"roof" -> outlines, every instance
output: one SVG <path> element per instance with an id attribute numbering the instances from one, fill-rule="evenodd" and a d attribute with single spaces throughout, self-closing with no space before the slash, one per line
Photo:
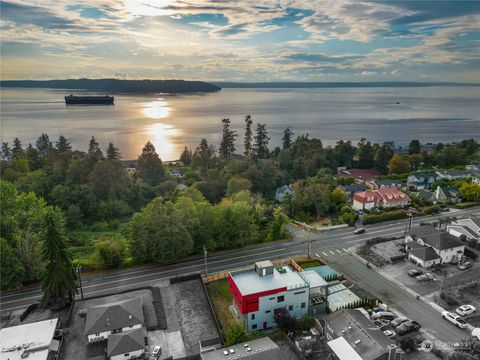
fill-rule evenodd
<path id="1" fill-rule="evenodd" d="M 57 318 L 10 327 L 7 327 L 0 330 L 0 360 L 23 360 L 22 356 L 28 355 L 28 360 L 45 360 L 48 358 L 49 350 L 58 322 L 58 318 Z"/>
<path id="2" fill-rule="evenodd" d="M 259 339 L 253 340 L 246 343 L 242 343 L 221 349 L 200 354 L 201 360 L 226 360 L 237 359 L 260 360 L 284 360 L 285 358 L 277 344 L 276 344 L 268 337 L 264 337 Z M 223 351 L 228 351 L 230 355 L 225 355 Z M 230 349 L 234 350 L 234 354 L 230 354 Z M 247 351 L 247 347 L 251 349 L 251 351 Z"/>
<path id="3" fill-rule="evenodd" d="M 355 192 L 353 196 L 353 199 L 362 203 L 375 202 L 381 200 L 381 198 L 377 192 L 378 191 L 366 191 L 362 192 Z"/>
<path id="4" fill-rule="evenodd" d="M 416 257 L 424 261 L 436 260 L 441 258 L 435 251 L 433 248 L 424 246 L 421 246 L 410 249 L 407 249 L 407 252 Z"/>
<path id="5" fill-rule="evenodd" d="M 434 228 L 430 225 L 421 225 L 423 226 L 419 226 L 411 228 L 406 234 L 409 235 L 414 238 L 421 238 L 426 235 L 438 232 L 440 232 L 441 231 Z"/>
<path id="6" fill-rule="evenodd" d="M 339 360 L 363 360 L 362 358 L 352 347 L 343 337 L 339 337 L 326 343 L 335 354 Z"/>
<path id="7" fill-rule="evenodd" d="M 236 272 L 232 272 L 229 274 L 243 296 L 283 288 L 290 289 L 308 287 L 308 283 L 294 270 L 289 266 L 280 266 L 278 267 L 274 267 L 273 271 L 273 275 L 261 276 L 258 275 L 255 270 L 245 270 Z M 281 273 L 278 270 L 280 268 L 286 271 Z"/>
<path id="8" fill-rule="evenodd" d="M 337 175 L 337 176 L 344 177 L 352 177 L 358 180 L 365 181 L 370 181 L 374 179 L 380 175 L 380 174 L 377 170 L 371 169 L 359 169 L 351 168 L 353 169 L 344 170 L 340 170 Z"/>
<path id="9" fill-rule="evenodd" d="M 438 171 L 438 173 L 446 175 L 455 176 L 469 176 L 470 174 L 470 172 L 466 170 L 462 169 L 442 169 Z"/>
<path id="10" fill-rule="evenodd" d="M 380 195 L 384 202 L 391 203 L 410 201 L 410 197 L 398 189 L 396 188 L 383 188 L 376 190 L 379 195 Z"/>
<path id="11" fill-rule="evenodd" d="M 430 191 L 426 190 L 420 190 L 417 196 L 423 198 L 427 200 L 431 200 L 431 199 L 435 200 L 436 199 L 434 194 Z"/>
<path id="12" fill-rule="evenodd" d="M 314 271 L 316 272 L 323 278 L 330 276 L 337 276 L 339 275 L 337 272 L 327 265 L 320 265 L 320 266 L 309 268 L 309 271 Z"/>
<path id="13" fill-rule="evenodd" d="M 418 180 L 419 179 L 424 181 L 428 181 L 427 180 L 432 177 L 436 179 L 438 176 L 438 174 L 434 173 L 416 173 L 418 174 L 413 174 L 409 175 L 409 177 L 413 176 L 414 177 Z"/>
<path id="14" fill-rule="evenodd" d="M 401 180 L 385 179 L 375 179 L 377 180 L 373 180 L 372 182 L 380 186 L 383 185 L 392 185 L 390 184 L 401 185 L 402 183 L 402 181 Z"/>
<path id="15" fill-rule="evenodd" d="M 453 187 L 440 187 L 439 185 L 439 191 L 442 191 L 446 197 L 451 198 L 455 198 L 460 196 L 460 193 L 458 189 Z"/>
<path id="16" fill-rule="evenodd" d="M 142 328 L 132 330 L 119 333 L 113 334 L 108 337 L 107 354 L 108 357 L 119 355 L 139 350 L 145 348 L 145 332 L 143 328 Z"/>
<path id="17" fill-rule="evenodd" d="M 144 323 L 144 320 L 141 297 L 128 300 L 115 302 L 103 305 L 88 308 L 86 317 L 84 334 L 86 335 L 93 334 Z"/>
<path id="18" fill-rule="evenodd" d="M 340 189 L 343 191 L 347 193 L 350 193 L 360 191 L 364 191 L 368 189 L 369 188 L 365 185 L 361 184 L 352 184 L 350 185 L 340 186 Z"/>
<path id="19" fill-rule="evenodd" d="M 479 234 L 475 233 L 472 229 L 465 225 L 461 225 L 453 224 L 447 226 L 447 230 L 454 230 L 463 234 L 468 237 L 475 238 L 475 239 L 479 237 Z"/>
<path id="20" fill-rule="evenodd" d="M 328 294 L 329 294 L 327 298 L 328 302 L 328 306 L 331 311 L 335 311 L 341 307 L 357 301 L 361 299 L 358 296 L 346 287 L 341 283 L 336 284 L 328 287 Z"/>
<path id="21" fill-rule="evenodd" d="M 320 287 L 328 285 L 328 282 L 321 277 L 316 271 L 312 270 L 308 270 L 308 271 L 301 272 L 300 274 L 306 281 L 310 286 L 310 288 L 313 288 Z"/>
<path id="22" fill-rule="evenodd" d="M 387 347 L 394 342 L 391 340 L 363 314 L 359 310 L 351 309 L 344 309 L 327 316 L 326 320 L 328 324 L 338 336 L 342 336 L 361 357 L 364 360 L 372 360 L 376 359 L 383 354 L 387 352 Z M 358 339 L 360 342 L 355 344 Z"/>
<path id="23" fill-rule="evenodd" d="M 423 242 L 439 250 L 443 250 L 457 247 L 464 246 L 464 243 L 458 239 L 454 236 L 446 232 L 441 231 L 441 232 L 429 234 L 422 237 Z"/>

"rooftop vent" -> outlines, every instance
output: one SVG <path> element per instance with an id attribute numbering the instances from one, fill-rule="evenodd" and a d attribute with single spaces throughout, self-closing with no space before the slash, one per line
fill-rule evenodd
<path id="1" fill-rule="evenodd" d="M 226 350 L 224 350 L 223 353 L 226 357 L 227 356 L 229 355 L 229 352 Z"/>
<path id="2" fill-rule="evenodd" d="M 236 351 L 232 348 L 229 349 L 230 354 L 234 354 L 235 352 Z"/>
<path id="3" fill-rule="evenodd" d="M 132 320 L 133 318 L 134 317 L 130 314 L 128 317 L 129 320 Z"/>
<path id="4" fill-rule="evenodd" d="M 350 326 L 347 327 L 349 328 L 347 329 L 352 330 L 352 327 Z"/>
<path id="5" fill-rule="evenodd" d="M 358 339 L 356 340 L 355 340 L 354 344 L 357 345 L 362 341 Z"/>

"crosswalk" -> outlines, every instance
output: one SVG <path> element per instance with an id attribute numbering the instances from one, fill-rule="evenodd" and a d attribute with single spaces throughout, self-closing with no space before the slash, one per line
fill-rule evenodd
<path id="1" fill-rule="evenodd" d="M 320 253 L 315 253 L 315 256 L 319 258 L 323 257 L 334 256 L 345 255 L 349 253 L 350 253 L 350 251 L 344 248 L 339 248 L 341 249 L 336 248 L 334 249 L 325 249 L 319 252 Z"/>

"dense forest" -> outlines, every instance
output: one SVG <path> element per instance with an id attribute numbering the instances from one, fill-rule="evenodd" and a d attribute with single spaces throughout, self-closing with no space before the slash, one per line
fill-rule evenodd
<path id="1" fill-rule="evenodd" d="M 453 144 L 422 144 L 414 139 L 406 149 L 399 149 L 391 142 L 376 144 L 363 139 L 356 146 L 349 141 L 338 141 L 334 147 L 323 147 L 321 140 L 304 135 L 297 136 L 289 129 L 284 130 L 281 148 L 270 149 L 268 130 L 264 124 L 254 124 L 251 116 L 245 116 L 245 131 L 241 135 L 231 129 L 229 118 L 221 121 L 222 139 L 218 148 L 203 138 L 195 149 L 185 148 L 180 157 L 181 165 L 176 168 L 183 176 L 171 176 L 172 165 L 164 165 L 151 142 L 147 142 L 137 159 L 135 169 L 127 168 L 119 150 L 112 142 L 103 150 L 92 135 L 86 152 L 74 150 L 65 136 L 52 141 L 47 134 L 41 134 L 35 143 L 26 146 L 18 139 L 2 144 L 0 197 L 2 201 L 1 234 L 0 242 L 2 255 L 1 274 L 4 289 L 44 279 L 46 264 L 44 248 L 47 230 L 52 234 L 55 227 L 59 243 L 64 243 L 73 259 L 72 265 L 80 264 L 89 269 L 104 269 L 150 262 L 169 261 L 201 252 L 204 246 L 210 251 L 238 247 L 287 237 L 283 225 L 290 218 L 306 221 L 330 217 L 337 223 L 354 223 L 356 216 L 338 185 L 352 183 L 352 178 L 336 179 L 332 176 L 340 166 L 378 169 L 384 176 L 400 177 L 409 172 L 439 167 L 462 166 L 477 159 L 479 144 L 472 139 Z M 275 188 L 290 183 L 296 193 L 281 204 L 274 201 Z M 243 142 L 244 154 L 237 153 L 240 136 Z"/>

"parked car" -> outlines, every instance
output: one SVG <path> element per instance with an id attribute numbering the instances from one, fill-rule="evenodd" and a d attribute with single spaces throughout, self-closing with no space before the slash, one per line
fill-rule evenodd
<path id="1" fill-rule="evenodd" d="M 162 351 L 161 346 L 155 346 L 154 350 L 151 353 L 151 358 L 152 360 L 154 359 L 156 360 L 160 356 Z"/>
<path id="2" fill-rule="evenodd" d="M 392 338 L 396 336 L 396 335 L 395 331 L 391 330 L 387 330 L 383 331 L 383 332 L 387 337 Z"/>
<path id="3" fill-rule="evenodd" d="M 426 274 L 422 275 L 420 275 L 415 278 L 416 281 L 419 282 L 428 282 L 433 280 L 432 277 Z"/>
<path id="4" fill-rule="evenodd" d="M 373 314 L 372 317 L 373 320 L 379 320 L 381 319 L 386 320 L 390 320 L 390 321 L 396 318 L 396 315 L 390 312 L 384 311 L 382 312 L 378 312 Z"/>
<path id="5" fill-rule="evenodd" d="M 458 267 L 460 270 L 464 270 L 468 269 L 472 267 L 472 263 L 470 262 L 464 262 L 466 263 L 459 264 Z"/>
<path id="6" fill-rule="evenodd" d="M 409 320 L 405 322 L 404 322 L 395 328 L 396 333 L 399 335 L 403 335 L 417 330 L 420 329 L 421 325 L 418 322 Z"/>
<path id="7" fill-rule="evenodd" d="M 365 233 L 366 229 L 365 231 L 365 228 L 356 228 L 358 229 L 354 230 L 354 234 L 360 234 Z"/>
<path id="8" fill-rule="evenodd" d="M 476 310 L 476 308 L 474 306 L 470 305 L 463 305 L 459 307 L 454 311 L 459 315 L 464 316 L 469 315 L 475 312 Z"/>
<path id="9" fill-rule="evenodd" d="M 411 269 L 413 270 L 408 271 L 408 276 L 413 277 L 414 277 L 414 278 L 423 274 L 423 272 L 419 270 L 415 269 Z"/>
<path id="10" fill-rule="evenodd" d="M 480 328 L 475 328 L 474 330 L 473 328 L 471 335 L 478 340 L 480 340 Z"/>
<path id="11" fill-rule="evenodd" d="M 390 322 L 391 326 L 395 328 L 396 327 L 403 323 L 404 322 L 408 321 L 409 319 L 405 317 L 399 317 L 395 319 Z"/>
<path id="12" fill-rule="evenodd" d="M 456 326 L 463 329 L 467 327 L 467 323 L 458 315 L 447 311 L 443 311 L 445 312 L 442 312 L 442 318 L 443 318 L 449 321 L 455 325 Z"/>

